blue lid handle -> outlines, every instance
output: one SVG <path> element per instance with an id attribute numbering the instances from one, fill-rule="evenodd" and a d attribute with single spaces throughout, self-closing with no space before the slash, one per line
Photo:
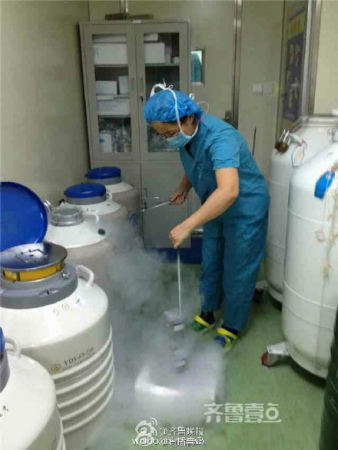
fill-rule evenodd
<path id="1" fill-rule="evenodd" d="M 316 183 L 315 190 L 315 197 L 322 199 L 324 198 L 327 190 L 328 190 L 332 183 L 335 177 L 335 172 L 330 170 L 328 171 L 327 171 L 320 177 Z"/>
<path id="2" fill-rule="evenodd" d="M 2 328 L 0 328 L 0 393 L 4 390 L 8 382 L 10 375 L 10 369 L 9 365 L 8 356 L 5 347 L 5 340 Z"/>
<path id="3" fill-rule="evenodd" d="M 5 339 L 2 328 L 0 326 L 0 355 L 2 355 L 4 353 L 5 349 Z"/>

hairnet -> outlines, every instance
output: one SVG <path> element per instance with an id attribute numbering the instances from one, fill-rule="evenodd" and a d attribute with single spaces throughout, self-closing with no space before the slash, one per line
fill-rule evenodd
<path id="1" fill-rule="evenodd" d="M 143 113 L 145 119 L 148 123 L 156 121 L 161 122 L 176 122 L 177 120 L 175 108 L 175 97 L 172 92 L 176 93 L 177 101 L 177 108 L 180 119 L 186 116 L 194 114 L 196 119 L 199 120 L 203 113 L 202 110 L 196 102 L 183 92 L 179 91 L 171 91 L 171 89 L 165 89 L 156 93 L 147 100 Z"/>

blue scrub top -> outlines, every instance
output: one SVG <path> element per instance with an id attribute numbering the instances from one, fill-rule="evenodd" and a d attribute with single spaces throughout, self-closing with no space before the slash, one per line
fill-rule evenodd
<path id="1" fill-rule="evenodd" d="M 227 123 L 218 118 L 205 114 L 200 120 L 198 131 L 188 148 L 180 148 L 180 155 L 186 175 L 203 203 L 217 187 L 215 170 L 223 168 L 237 168 L 239 175 L 239 195 L 235 202 L 221 215 L 217 219 L 230 223 L 240 220 L 248 222 L 254 222 L 266 215 L 269 207 L 269 195 L 265 180 L 250 152 L 244 139 L 237 130 Z"/>

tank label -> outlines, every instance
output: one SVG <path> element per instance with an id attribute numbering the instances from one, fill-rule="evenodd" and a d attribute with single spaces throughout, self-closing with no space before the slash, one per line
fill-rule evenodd
<path id="1" fill-rule="evenodd" d="M 90 347 L 85 350 L 79 354 L 71 357 L 65 360 L 64 360 L 62 364 L 54 364 L 51 368 L 51 372 L 52 374 L 56 374 L 62 371 L 67 370 L 81 363 L 85 360 L 89 358 L 95 353 L 94 348 L 95 347 Z"/>

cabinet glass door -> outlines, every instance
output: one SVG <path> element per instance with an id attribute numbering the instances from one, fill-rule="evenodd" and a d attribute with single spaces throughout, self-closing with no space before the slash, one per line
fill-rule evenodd
<path id="1" fill-rule="evenodd" d="M 89 26 L 85 33 L 86 65 L 88 88 L 87 108 L 91 117 L 90 125 L 92 150 L 96 159 L 104 160 L 115 159 L 132 159 L 138 156 L 138 126 L 137 101 L 135 85 L 135 53 L 132 24 L 109 26 L 102 25 Z"/>
<path id="2" fill-rule="evenodd" d="M 184 173 L 182 165 L 179 161 L 147 161 L 142 164 L 141 172 L 143 192 L 143 205 L 146 209 L 167 200 L 175 188 L 179 185 Z M 187 218 L 190 207 L 190 198 L 183 205 L 177 206 L 163 206 L 160 208 L 149 209 L 143 213 L 143 230 L 144 244 L 146 248 L 172 248 L 172 243 L 169 238 L 170 231 L 178 224 L 182 222 Z M 183 243 L 181 247 L 190 247 L 190 238 Z"/>
<path id="3" fill-rule="evenodd" d="M 154 24 L 140 24 L 135 26 L 135 32 L 137 52 L 138 87 L 139 101 L 140 123 L 140 134 L 142 157 L 147 159 L 178 158 L 177 151 L 170 148 L 166 143 L 165 139 L 155 133 L 151 127 L 146 124 L 142 112 L 146 101 L 150 96 L 151 90 L 155 84 L 165 82 L 167 86 L 171 86 L 176 90 L 182 90 L 187 92 L 189 85 L 188 79 L 189 73 L 190 55 L 188 49 L 188 23 L 165 23 L 160 25 Z"/>

